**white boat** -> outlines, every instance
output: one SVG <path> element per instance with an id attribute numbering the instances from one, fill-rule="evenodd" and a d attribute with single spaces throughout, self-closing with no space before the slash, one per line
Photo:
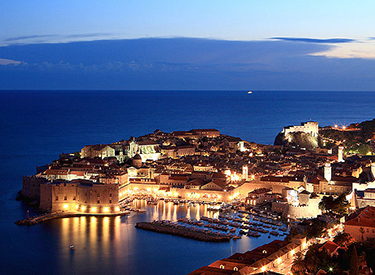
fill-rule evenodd
<path id="1" fill-rule="evenodd" d="M 252 94 L 252 91 L 248 91 L 248 94 Z"/>

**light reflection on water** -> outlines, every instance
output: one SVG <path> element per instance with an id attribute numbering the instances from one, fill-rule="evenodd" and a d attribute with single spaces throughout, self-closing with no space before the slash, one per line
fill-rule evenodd
<path id="1" fill-rule="evenodd" d="M 136 200 L 132 203 L 132 207 L 140 209 L 146 209 L 147 213 L 132 213 L 128 216 L 118 217 L 90 217 L 68 218 L 50 221 L 46 225 L 53 227 L 53 231 L 59 235 L 59 252 L 56 257 L 57 270 L 61 270 L 61 274 L 66 273 L 73 273 L 77 274 L 90 273 L 98 274 L 113 273 L 140 274 L 186 274 L 202 266 L 231 255 L 237 252 L 244 252 L 275 239 L 283 239 L 279 237 L 268 238 L 268 234 L 256 239 L 244 236 L 239 240 L 232 240 L 228 243 L 207 243 L 175 236 L 140 230 L 135 228 L 135 223 L 144 221 L 161 220 L 170 220 L 175 221 L 179 218 L 186 218 L 199 220 L 201 216 L 217 218 L 220 213 L 207 210 L 207 205 L 184 206 L 175 205 L 171 202 L 160 201 L 157 205 L 149 205 L 143 200 Z M 69 249 L 69 245 L 75 245 L 75 250 Z"/>

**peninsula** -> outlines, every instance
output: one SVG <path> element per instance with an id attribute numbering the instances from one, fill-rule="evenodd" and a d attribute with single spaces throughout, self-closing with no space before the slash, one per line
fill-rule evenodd
<path id="1" fill-rule="evenodd" d="M 78 152 L 61 155 L 49 165 L 37 167 L 37 174 L 23 177 L 22 197 L 38 207 L 41 212 L 49 213 L 46 218 L 82 215 L 124 215 L 124 207 L 132 198 L 143 198 L 152 203 L 161 200 L 205 204 L 217 210 L 224 210 L 229 204 L 251 215 L 263 207 L 277 219 L 282 219 L 289 224 L 294 221 L 289 241 L 281 242 L 274 247 L 275 241 L 269 244 L 275 252 L 281 255 L 279 251 L 287 251 L 284 255 L 288 261 L 292 261 L 296 252 L 304 253 L 305 247 L 317 242 L 311 242 L 312 237 L 333 236 L 342 230 L 355 241 L 375 239 L 375 207 L 375 163 L 373 155 L 375 129 L 371 128 L 373 121 L 346 127 L 333 126 L 320 128 L 317 122 L 305 122 L 300 125 L 284 127 L 276 139 L 276 145 L 263 145 L 222 134 L 216 129 L 197 129 L 167 133 L 159 130 L 143 136 L 106 144 L 87 145 Z M 173 221 L 156 221 L 136 224 L 138 228 L 207 241 L 227 241 L 239 235 L 218 233 L 214 230 L 229 230 L 227 226 L 203 224 L 213 230 L 197 229 L 183 226 Z M 236 254 L 202 269 L 206 272 L 230 268 L 229 262 L 237 261 L 236 268 L 251 271 L 251 274 L 258 272 L 260 262 L 254 265 Z M 257 238 L 256 224 L 239 216 L 234 224 L 223 219 L 212 222 L 231 224 L 232 227 L 243 228 L 240 233 Z M 263 255 L 258 260 L 269 264 L 262 264 L 262 271 L 273 270 L 279 258 Z M 354 150 L 354 140 L 367 146 L 365 151 Z M 305 237 L 296 237 L 295 231 L 303 233 Z M 360 217 L 365 217 L 373 222 L 363 222 Z M 269 232 L 258 227 L 259 232 Z M 26 221 L 18 224 L 34 224 Z M 192 221 L 184 221 L 188 223 L 200 223 Z M 201 274 L 199 269 L 194 274 Z"/>
<path id="2" fill-rule="evenodd" d="M 87 145 L 78 152 L 70 154 L 61 154 L 59 158 L 48 165 L 37 167 L 37 174 L 23 177 L 22 197 L 32 201 L 43 212 L 65 211 L 92 214 L 113 214 L 122 213 L 121 204 L 131 197 L 140 196 L 153 198 L 184 199 L 211 203 L 239 201 L 252 206 L 266 202 L 272 204 L 272 210 L 292 219 L 313 218 L 322 213 L 318 206 L 323 195 L 333 195 L 350 194 L 351 207 L 368 205 L 371 201 L 366 191 L 362 197 L 354 192 L 355 188 L 362 191 L 372 187 L 375 164 L 372 156 L 355 154 L 351 154 L 340 144 L 329 147 L 304 148 L 293 143 L 281 145 L 263 145 L 245 141 L 238 137 L 224 135 L 215 129 L 194 129 L 189 131 L 177 131 L 168 133 L 158 130 L 140 137 L 107 144 Z M 326 128 L 319 128 L 317 122 L 307 122 L 301 126 L 285 127 L 281 134 L 289 138 L 292 133 L 308 135 L 312 138 L 333 139 L 325 136 Z"/>

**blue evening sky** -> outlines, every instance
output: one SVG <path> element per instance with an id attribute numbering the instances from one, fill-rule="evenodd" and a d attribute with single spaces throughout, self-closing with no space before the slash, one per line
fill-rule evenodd
<path id="1" fill-rule="evenodd" d="M 0 89 L 223 89 L 298 90 L 374 90 L 375 78 L 375 1 L 297 0 L 284 1 L 280 0 L 199 1 L 129 0 L 124 1 L 74 0 L 54 1 L 2 0 L 0 6 Z"/>

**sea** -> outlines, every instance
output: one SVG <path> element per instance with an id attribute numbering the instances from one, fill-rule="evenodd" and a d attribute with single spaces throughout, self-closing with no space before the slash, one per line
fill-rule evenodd
<path id="1" fill-rule="evenodd" d="M 148 205 L 141 201 L 134 202 L 135 207 L 147 209 L 147 213 L 135 213 L 121 217 L 84 217 L 53 220 L 29 227 L 15 225 L 16 220 L 25 218 L 28 208 L 34 216 L 35 211 L 15 198 L 22 185 L 22 176 L 36 174 L 36 166 L 50 163 L 62 153 L 80 151 L 85 145 L 110 143 L 147 134 L 159 129 L 165 132 L 203 128 L 214 128 L 227 135 L 262 144 L 273 144 L 275 136 L 286 126 L 308 121 L 318 121 L 320 126 L 336 125 L 346 125 L 375 118 L 375 92 L 305 91 L 254 91 L 250 94 L 246 91 L 59 91 L 2 91 L 0 98 L 0 274 L 186 274 L 200 267 L 239 252 L 245 252 L 280 237 L 243 238 L 229 243 L 209 243 L 140 230 L 134 227 L 136 222 L 183 217 L 197 218 L 201 215 L 214 215 L 201 206 L 189 208 L 161 202 L 155 206 Z M 75 245 L 75 250 L 68 249 L 70 245 Z"/>

